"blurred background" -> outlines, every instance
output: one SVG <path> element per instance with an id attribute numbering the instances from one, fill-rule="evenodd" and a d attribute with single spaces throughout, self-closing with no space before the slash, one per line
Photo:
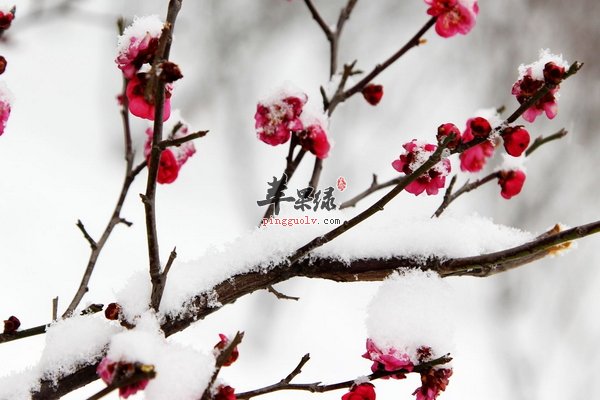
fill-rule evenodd
<path id="1" fill-rule="evenodd" d="M 14 94 L 13 111 L 0 145 L 0 318 L 17 315 L 25 328 L 50 321 L 52 297 L 59 296 L 61 312 L 76 291 L 90 250 L 75 224 L 80 218 L 94 237 L 99 235 L 107 222 L 120 189 L 124 169 L 121 124 L 116 96 L 121 91 L 121 75 L 115 64 L 116 17 L 166 13 L 167 1 L 69 0 L 19 0 L 15 22 L 0 43 L 0 52 L 9 62 L 3 78 Z M 338 176 L 346 177 L 349 197 L 368 187 L 373 172 L 383 180 L 396 176 L 389 163 L 402 152 L 401 145 L 413 138 L 432 139 L 439 124 L 452 121 L 460 127 L 478 109 L 505 105 L 510 112 L 518 106 L 510 91 L 520 64 L 535 61 L 541 47 L 585 63 L 584 69 L 563 85 L 556 119 L 540 118 L 528 128 L 533 137 L 551 134 L 564 127 L 570 132 L 566 139 L 546 145 L 528 160 L 524 192 L 509 201 L 500 198 L 498 185 L 491 184 L 454 202 L 447 213 L 484 215 L 496 222 L 539 233 L 559 222 L 573 226 L 600 218 L 598 177 L 600 66 L 596 43 L 600 38 L 600 3 L 592 0 L 507 0 L 502 2 L 481 0 L 477 25 L 469 35 L 443 39 L 429 31 L 427 44 L 414 49 L 375 80 L 386 88 L 383 101 L 373 108 L 358 95 L 336 109 L 328 128 L 335 145 L 325 163 L 321 186 L 333 186 Z M 318 87 L 328 82 L 328 44 L 302 1 L 186 0 L 177 24 L 171 59 L 179 64 L 185 77 L 176 84 L 172 103 L 195 130 L 210 129 L 210 134 L 196 143 L 198 153 L 184 166 L 176 183 L 158 188 L 158 225 L 163 257 L 176 244 L 180 260 L 193 260 L 212 247 L 220 247 L 254 227 L 264 212 L 255 201 L 264 198 L 266 183 L 283 170 L 287 145 L 274 148 L 256 140 L 253 118 L 257 101 L 288 80 L 306 91 L 314 108 L 322 106 Z M 576 251 L 491 278 L 450 278 L 460 310 L 456 323 L 454 375 L 442 399 L 555 399 L 588 397 L 600 362 L 597 339 L 600 334 L 598 277 L 600 236 L 579 241 Z M 280 381 L 308 351 L 312 358 L 297 382 L 335 382 L 368 373 L 369 362 L 359 357 L 364 352 L 366 307 L 379 283 L 338 284 L 314 280 L 295 279 L 277 287 L 287 294 L 301 296 L 300 302 L 280 301 L 264 291 L 249 295 L 170 339 L 209 350 L 220 332 L 246 331 L 239 361 L 220 376 L 241 392 Z M 424 1 L 359 1 L 341 39 L 340 64 L 357 60 L 357 67 L 367 71 L 401 47 L 428 19 Z M 131 189 L 123 214 L 134 226 L 118 226 L 103 251 L 84 302 L 109 303 L 133 271 L 146 269 L 144 213 L 137 194 L 144 190 L 146 176 L 143 172 Z M 36 363 L 45 341 L 42 336 L 0 346 L 0 377 Z M 389 207 L 409 213 L 432 213 L 442 198 L 401 196 Z M 377 382 L 379 399 L 408 398 L 419 383 L 415 376 L 403 382 Z M 325 19 L 333 25 L 345 0 L 314 0 Z M 285 392 L 264 398 L 303 399 L 339 399 L 342 391 L 319 395 Z M 309 181 L 313 158 L 304 162 L 289 187 L 299 187 Z M 146 123 L 133 118 L 135 143 L 141 155 Z M 97 382 L 65 398 L 81 399 L 104 386 Z M 358 205 L 361 211 L 376 199 L 372 196 Z M 490 169 L 502 160 L 493 159 Z"/>

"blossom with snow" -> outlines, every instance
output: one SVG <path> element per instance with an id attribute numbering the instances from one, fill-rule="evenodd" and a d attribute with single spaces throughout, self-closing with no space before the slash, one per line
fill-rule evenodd
<path id="1" fill-rule="evenodd" d="M 451 170 L 451 165 L 449 159 L 444 159 L 406 186 L 406 191 L 413 194 L 418 195 L 425 191 L 430 195 L 434 195 L 438 193 L 439 189 L 445 187 L 445 179 Z M 392 162 L 393 168 L 407 175 L 411 174 L 421 166 L 433 153 L 437 149 L 436 145 L 425 143 L 420 143 L 415 139 L 403 145 L 407 153 L 400 155 L 399 159 Z"/>
<path id="2" fill-rule="evenodd" d="M 504 170 L 499 173 L 498 183 L 501 187 L 501 196 L 506 199 L 510 199 L 520 193 L 524 184 L 526 177 L 525 173 L 520 170 Z"/>
<path id="3" fill-rule="evenodd" d="M 412 394 L 416 396 L 416 400 L 435 400 L 438 396 L 440 392 L 445 390 L 449 382 L 449 379 L 453 372 L 451 368 L 432 368 L 421 374 L 421 380 L 422 386 L 416 389 Z"/>
<path id="4" fill-rule="evenodd" d="M 292 132 L 297 132 L 303 130 L 304 125 L 300 118 L 305 104 L 308 98 L 306 94 L 301 93 L 283 93 L 269 100 L 257 103 L 257 110 L 255 116 L 255 126 L 258 138 L 262 141 L 270 145 L 274 146 L 285 143 L 290 139 Z"/>
<path id="5" fill-rule="evenodd" d="M 216 351 L 215 357 L 229 345 L 230 340 L 227 336 L 223 334 L 219 334 L 220 340 L 214 347 Z M 223 363 L 223 366 L 229 366 L 233 364 L 237 360 L 239 356 L 239 352 L 237 346 L 231 351 L 229 358 Z"/>
<path id="6" fill-rule="evenodd" d="M 99 377 L 108 385 L 112 384 L 114 380 L 126 379 L 133 376 L 137 373 L 139 373 L 141 368 L 151 368 L 153 367 L 133 363 L 119 362 L 115 362 L 106 357 L 104 357 L 98 366 L 96 371 Z M 119 388 L 119 396 L 123 398 L 127 398 L 141 390 L 145 389 L 149 382 L 149 379 L 142 379 L 134 383 Z"/>
<path id="7" fill-rule="evenodd" d="M 484 141 L 484 142 L 469 148 L 462 152 L 459 157 L 460 161 L 460 167 L 462 171 L 477 172 L 483 169 L 487 161 L 494 153 L 494 144 L 489 141 Z M 466 128 L 461 137 L 462 143 L 467 143 L 471 141 L 476 137 L 482 138 L 488 136 L 492 130 L 489 122 L 486 118 L 480 117 L 477 117 L 467 120 Z"/>
<path id="8" fill-rule="evenodd" d="M 376 398 L 375 388 L 373 384 L 366 382 L 368 383 L 362 383 L 358 385 L 353 386 L 350 391 L 342 396 L 341 400 L 375 400 Z"/>
<path id="9" fill-rule="evenodd" d="M 383 95 L 383 86 L 381 85 L 371 83 L 365 86 L 362 91 L 362 95 L 369 104 L 376 106 L 380 102 Z"/>
<path id="10" fill-rule="evenodd" d="M 519 78 L 513 85 L 512 90 L 512 94 L 516 96 L 518 102 L 522 104 L 528 101 L 544 84 L 548 85 L 549 91 L 540 99 L 523 113 L 522 116 L 527 122 L 534 122 L 537 117 L 543 113 L 550 119 L 556 116 L 558 109 L 557 101 L 558 97 L 559 84 L 563 78 L 568 64 L 560 55 L 551 54 L 548 49 L 540 50 L 540 55 L 538 60 L 531 64 L 519 66 Z"/>
<path id="11" fill-rule="evenodd" d="M 296 134 L 303 149 L 312 153 L 319 159 L 323 159 L 327 157 L 331 146 L 328 140 L 326 132 L 320 124 L 313 124 L 298 132 Z"/>
<path id="12" fill-rule="evenodd" d="M 372 372 L 383 371 L 394 371 L 402 369 L 408 372 L 412 371 L 414 366 L 409 355 L 393 347 L 390 347 L 382 350 L 377 346 L 373 340 L 369 338 L 366 342 L 367 352 L 361 356 L 374 362 L 371 367 Z M 384 377 L 383 379 L 393 378 L 394 379 L 403 379 L 407 376 L 403 373 L 399 373 Z"/>
<path id="13" fill-rule="evenodd" d="M 529 145 L 530 141 L 530 136 L 527 130 L 520 126 L 514 127 L 508 127 L 503 130 L 502 135 L 503 140 L 505 149 L 508 154 L 514 157 L 519 157 L 526 150 Z"/>
<path id="14" fill-rule="evenodd" d="M 152 62 L 158 47 L 158 43 L 163 27 L 163 22 L 155 15 L 143 17 L 136 17 L 131 25 L 127 27 L 119 38 L 118 43 L 117 57 L 115 61 L 127 79 L 132 79 L 142 67 L 144 64 Z"/>
<path id="15" fill-rule="evenodd" d="M 220 385 L 218 389 L 216 394 L 214 398 L 214 400 L 236 400 L 235 391 L 235 389 L 230 386 L 226 385 Z"/>
<path id="16" fill-rule="evenodd" d="M 465 35 L 470 32 L 475 25 L 477 15 L 479 11 L 477 0 L 424 0 L 430 6 L 426 13 L 436 18 L 435 29 L 437 34 L 445 38 L 451 37 L 459 33 Z"/>

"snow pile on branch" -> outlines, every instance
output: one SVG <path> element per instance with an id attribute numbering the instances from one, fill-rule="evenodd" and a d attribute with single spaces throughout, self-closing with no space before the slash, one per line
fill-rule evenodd
<path id="1" fill-rule="evenodd" d="M 425 272 L 418 270 L 409 270 L 395 273 L 385 280 L 368 307 L 367 328 L 368 336 L 380 349 L 388 349 L 393 348 L 403 354 L 407 354 L 414 365 L 418 364 L 417 349 L 424 346 L 431 348 L 432 358 L 437 358 L 451 352 L 453 348 L 453 314 L 454 310 L 450 288 L 437 273 L 429 271 Z"/>
<path id="2" fill-rule="evenodd" d="M 39 363 L 33 368 L 20 373 L 11 375 L 0 380 L 0 399 L 18 400 L 31 398 L 30 390 L 35 390 L 39 388 L 39 380 L 45 380 L 56 381 L 62 377 L 74 372 L 79 368 L 96 362 L 100 360 L 111 336 L 124 330 L 117 322 L 110 321 L 99 315 L 84 315 L 58 321 L 48 328 L 45 335 L 46 344 Z"/>
<path id="3" fill-rule="evenodd" d="M 362 258 L 374 258 L 383 259 L 398 256 L 414 257 L 418 259 L 433 255 L 440 257 L 463 257 L 492 252 L 519 245 L 532 239 L 533 235 L 511 228 L 494 224 L 491 220 L 477 216 L 459 217 L 445 216 L 435 219 L 424 216 L 420 217 L 401 215 L 376 215 L 367 222 L 352 229 L 331 242 L 313 252 L 313 257 L 330 258 L 348 262 Z M 161 305 L 161 313 L 175 315 L 182 311 L 183 305 L 194 296 L 209 291 L 217 284 L 239 274 L 257 271 L 267 271 L 287 259 L 294 251 L 314 238 L 327 232 L 336 226 L 324 224 L 324 218 L 344 220 L 348 219 L 347 213 L 336 211 L 310 213 L 308 220 L 315 220 L 321 223 L 306 223 L 306 214 L 294 214 L 286 212 L 286 217 L 272 218 L 272 222 L 254 230 L 232 242 L 222 250 L 211 250 L 198 260 L 185 263 L 176 262 L 170 272 Z M 131 320 L 146 311 L 150 290 L 149 280 L 145 271 L 133 276 L 122 290 L 117 293 L 117 301 L 123 308 L 125 317 Z M 215 298 L 214 307 L 221 306 Z"/>
<path id="4" fill-rule="evenodd" d="M 111 340 L 107 356 L 112 361 L 139 362 L 146 364 L 153 365 L 156 372 L 156 377 L 150 381 L 144 391 L 145 400 L 160 400 L 169 399 L 176 400 L 199 399 L 210 380 L 215 366 L 214 355 L 201 353 L 191 348 L 167 341 L 156 318 L 152 313 L 149 312 L 140 317 L 135 328 L 115 335 Z"/>

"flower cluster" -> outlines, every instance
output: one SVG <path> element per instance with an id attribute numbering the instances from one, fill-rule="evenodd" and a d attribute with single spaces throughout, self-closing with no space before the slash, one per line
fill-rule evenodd
<path id="1" fill-rule="evenodd" d="M 174 182 L 177 178 L 180 170 L 189 158 L 195 154 L 196 150 L 192 140 L 179 145 L 165 149 L 161 152 L 157 178 L 157 182 L 161 184 L 166 184 Z M 178 123 L 172 124 L 166 124 L 164 129 L 171 132 L 167 139 L 179 139 L 185 137 L 191 133 L 187 124 L 179 118 L 179 112 L 176 110 L 174 114 Z M 147 137 L 144 148 L 144 156 L 149 163 L 151 154 L 153 134 L 153 129 L 149 127 L 146 131 Z"/>
<path id="2" fill-rule="evenodd" d="M 135 18 L 132 24 L 124 30 L 123 34 L 119 38 L 117 56 L 115 61 L 127 80 L 126 94 L 130 112 L 137 117 L 154 120 L 155 114 L 155 103 L 151 75 L 148 71 L 156 55 L 160 36 L 164 25 L 157 16 L 146 16 L 148 17 Z M 172 87 L 171 83 L 183 76 L 176 65 L 170 62 L 166 62 L 159 67 L 160 77 L 166 84 L 165 91 L 165 99 L 163 107 L 163 122 L 170 117 Z"/>
<path id="3" fill-rule="evenodd" d="M 547 50 L 541 50 L 539 60 L 529 65 L 521 65 L 519 68 L 519 78 L 514 84 L 512 88 L 512 94 L 516 96 L 518 102 L 522 104 L 529 100 L 534 94 L 546 84 L 549 89 L 547 93 L 523 113 L 522 117 L 528 122 L 532 122 L 544 112 L 550 120 L 556 116 L 558 109 L 557 101 L 558 97 L 559 83 L 563 80 L 568 63 L 560 56 L 552 54 Z"/>
<path id="4" fill-rule="evenodd" d="M 255 125 L 258 139 L 270 145 L 274 146 L 286 143 L 294 134 L 294 139 L 300 144 L 303 149 L 312 153 L 318 158 L 322 159 L 327 157 L 331 146 L 322 123 L 316 118 L 304 115 L 302 110 L 308 99 L 307 95 L 303 93 L 281 93 L 270 100 L 258 103 L 255 115 Z"/>
<path id="5" fill-rule="evenodd" d="M 145 365 L 139 363 L 117 362 L 113 361 L 106 357 L 104 357 L 98 366 L 96 371 L 99 377 L 108 385 L 112 384 L 115 380 L 119 381 L 133 377 L 137 374 L 144 374 L 153 371 L 153 366 Z M 141 390 L 144 390 L 148 384 L 149 379 L 142 379 L 129 385 L 121 386 L 119 389 L 119 397 L 126 398 L 136 393 Z"/>
<path id="6" fill-rule="evenodd" d="M 434 195 L 438 193 L 439 189 L 445 187 L 445 179 L 451 170 L 451 165 L 449 159 L 444 159 L 406 186 L 406 191 L 413 194 L 418 195 L 425 191 L 430 195 Z M 405 154 L 400 155 L 399 159 L 392 162 L 393 168 L 399 172 L 409 175 L 419 168 L 422 164 L 426 162 L 433 152 L 437 149 L 436 145 L 418 142 L 415 138 L 402 146 L 406 150 Z"/>
<path id="7" fill-rule="evenodd" d="M 436 18 L 435 29 L 437 34 L 445 38 L 451 37 L 459 33 L 465 35 L 470 32 L 475 25 L 477 15 L 479 11 L 477 0 L 424 0 L 430 6 L 426 13 Z"/>
<path id="8" fill-rule="evenodd" d="M 483 169 L 487 161 L 494 153 L 494 143 L 488 140 L 471 147 L 462 152 L 459 157 L 460 159 L 460 167 L 462 171 L 477 172 Z M 480 138 L 487 137 L 490 133 L 492 129 L 488 120 L 482 117 L 477 117 L 467 120 L 466 128 L 461 137 L 460 141 L 463 143 L 468 143 L 476 138 Z"/>
<path id="9" fill-rule="evenodd" d="M 411 373 L 416 366 L 433 360 L 433 350 L 427 346 L 420 346 L 415 350 L 413 359 L 406 351 L 402 351 L 394 348 L 381 349 L 376 345 L 372 339 L 367 339 L 366 345 L 367 351 L 362 357 L 374 361 L 371 370 L 374 372 L 388 372 L 401 371 L 395 374 L 381 377 L 384 379 L 390 378 L 397 379 L 402 379 L 406 378 L 406 373 Z M 422 385 L 413 392 L 417 400 L 432 400 L 436 399 L 440 392 L 445 390 L 453 371 L 451 368 L 432 367 L 421 372 L 421 381 Z M 375 395 L 374 386 L 369 383 L 362 383 L 352 387 L 350 391 L 343 396 L 341 400 L 375 400 Z"/>

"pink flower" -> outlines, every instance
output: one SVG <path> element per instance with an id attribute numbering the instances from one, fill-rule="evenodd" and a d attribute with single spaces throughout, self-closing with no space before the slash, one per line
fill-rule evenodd
<path id="1" fill-rule="evenodd" d="M 11 112 L 11 107 L 8 100 L 6 96 L 0 96 L 0 137 L 4 132 L 5 128 Z"/>
<path id="2" fill-rule="evenodd" d="M 484 168 L 488 158 L 492 156 L 494 152 L 494 146 L 491 142 L 487 141 L 472 147 L 462 152 L 459 157 L 460 161 L 460 167 L 462 171 L 477 172 Z"/>
<path id="3" fill-rule="evenodd" d="M 501 196 L 506 199 L 510 199 L 511 197 L 515 196 L 520 193 L 524 184 L 526 177 L 525 173 L 520 170 L 509 170 L 507 171 L 501 171 L 498 179 L 498 183 L 501 187 Z"/>
<path id="4" fill-rule="evenodd" d="M 488 141 L 486 141 L 462 152 L 459 157 L 460 161 L 460 167 L 462 171 L 477 172 L 481 170 L 485 166 L 487 159 L 493 155 L 494 151 L 494 144 Z M 476 137 L 485 137 L 489 135 L 491 131 L 491 126 L 485 118 L 478 117 L 467 120 L 466 128 L 462 135 L 461 140 L 464 143 L 468 143 Z"/>
<path id="5" fill-rule="evenodd" d="M 449 382 L 449 379 L 453 373 L 452 369 L 448 368 L 433 369 L 433 368 L 421 374 L 421 378 L 422 386 L 416 389 L 413 393 L 416 397 L 416 400 L 433 400 L 437 398 L 440 392 L 445 390 Z"/>
<path id="6" fill-rule="evenodd" d="M 120 378 L 131 376 L 138 371 L 135 363 L 115 362 L 105 357 L 102 360 L 98 366 L 96 371 L 99 377 L 109 386 L 117 376 Z M 125 386 L 119 388 L 119 397 L 126 398 L 140 391 L 145 389 L 149 381 L 148 379 L 144 379 L 133 384 Z"/>
<path id="7" fill-rule="evenodd" d="M 147 100 L 145 97 L 145 91 L 147 83 L 147 80 L 143 74 L 138 74 L 128 81 L 126 91 L 129 104 L 129 110 L 133 115 L 150 120 L 154 120 L 155 112 L 155 105 Z M 167 84 L 165 88 L 165 99 L 163 109 L 163 121 L 165 121 L 169 118 L 171 110 L 170 99 L 171 96 L 172 86 Z"/>
<path id="8" fill-rule="evenodd" d="M 432 16 L 437 17 L 435 27 L 436 33 L 442 37 L 446 38 L 451 37 L 459 33 L 465 35 L 475 26 L 476 18 L 479 10 L 477 1 L 467 0 L 424 0 L 430 7 L 426 12 Z"/>
<path id="9" fill-rule="evenodd" d="M 302 131 L 304 125 L 299 118 L 302 112 L 302 109 L 307 100 L 305 93 L 298 96 L 290 96 L 264 104 L 258 102 L 255 118 L 255 126 L 257 133 L 259 139 L 268 144 L 274 146 L 287 142 L 290 138 L 292 132 Z"/>
<path id="10" fill-rule="evenodd" d="M 318 124 L 314 124 L 301 131 L 297 132 L 300 144 L 304 150 L 309 151 L 317 156 L 317 158 L 322 159 L 326 158 L 330 149 L 330 145 L 326 134 L 322 127 Z"/>
<path id="11" fill-rule="evenodd" d="M 413 194 L 418 195 L 425 191 L 430 195 L 434 195 L 438 193 L 439 189 L 445 187 L 445 178 L 451 170 L 450 160 L 444 159 L 422 175 L 406 186 L 406 191 Z M 419 168 L 438 147 L 432 144 L 421 144 L 415 139 L 410 142 L 404 144 L 405 154 L 400 155 L 399 159 L 392 162 L 392 166 L 399 172 L 409 175 Z"/>
<path id="12" fill-rule="evenodd" d="M 162 184 L 171 183 L 176 180 L 179 171 L 189 158 L 194 155 L 196 151 L 194 143 L 191 140 L 178 146 L 173 146 L 162 151 L 158 173 L 157 182 Z M 173 113 L 175 120 L 173 124 L 167 123 L 164 127 L 164 131 L 169 133 L 168 139 L 177 139 L 185 137 L 189 134 L 189 129 L 187 124 L 179 119 L 179 111 L 176 109 Z M 151 154 L 153 134 L 153 129 L 150 127 L 146 129 L 147 138 L 144 147 L 144 156 L 149 163 Z"/>
<path id="13" fill-rule="evenodd" d="M 376 400 L 376 394 L 374 389 L 374 385 L 367 383 L 363 383 L 352 387 L 350 391 L 342 396 L 342 400 Z"/>
<path id="14" fill-rule="evenodd" d="M 132 24 L 126 28 L 123 34 L 119 39 L 118 50 L 118 54 L 115 61 L 127 79 L 132 79 L 138 72 L 145 63 L 152 63 L 158 47 L 158 43 L 163 25 L 159 18 L 155 16 L 136 18 Z"/>
<path id="15" fill-rule="evenodd" d="M 530 142 L 530 136 L 527 130 L 520 126 L 506 128 L 502 133 L 502 137 L 504 142 L 504 146 L 508 154 L 515 157 L 519 157 L 527 148 Z"/>
<path id="16" fill-rule="evenodd" d="M 368 351 L 361 357 L 374 361 L 371 369 L 373 372 L 380 371 L 394 371 L 402 369 L 408 372 L 412 371 L 414 366 L 410 359 L 409 355 L 394 348 L 390 348 L 384 351 L 380 350 L 371 339 L 367 339 L 366 346 Z M 402 379 L 406 377 L 404 373 L 400 373 L 387 377 L 381 379 L 386 379 L 390 378 L 397 379 Z"/>
<path id="17" fill-rule="evenodd" d="M 235 389 L 230 386 L 221 385 L 218 389 L 218 391 L 214 398 L 214 400 L 236 400 L 235 391 Z"/>
<path id="18" fill-rule="evenodd" d="M 217 349 L 216 356 L 229 345 L 229 338 L 223 334 L 219 334 L 220 340 L 214 347 L 215 351 Z M 237 360 L 239 356 L 239 352 L 237 346 L 232 350 L 232 351 L 229 357 L 223 364 L 223 366 L 229 366 L 233 364 Z"/>
<path id="19" fill-rule="evenodd" d="M 170 149 L 166 149 L 161 152 L 157 177 L 157 182 L 161 184 L 168 184 L 173 182 L 176 180 L 180 168 L 178 164 L 174 154 Z"/>

